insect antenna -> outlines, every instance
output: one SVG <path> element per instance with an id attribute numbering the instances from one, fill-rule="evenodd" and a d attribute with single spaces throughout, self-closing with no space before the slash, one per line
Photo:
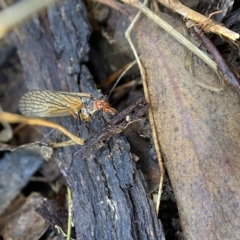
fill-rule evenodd
<path id="1" fill-rule="evenodd" d="M 56 129 L 53 129 L 45 135 L 40 141 L 40 143 L 41 143 L 47 139 Z M 57 122 L 59 125 L 59 118 L 57 118 Z"/>
<path id="2" fill-rule="evenodd" d="M 41 143 L 45 141 L 56 129 L 53 129 L 45 135 L 39 142 Z"/>

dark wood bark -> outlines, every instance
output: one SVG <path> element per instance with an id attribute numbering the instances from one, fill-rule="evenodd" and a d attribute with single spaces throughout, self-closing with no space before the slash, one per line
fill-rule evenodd
<path id="1" fill-rule="evenodd" d="M 161 226 L 154 210 L 152 202 L 145 189 L 144 179 L 136 167 L 131 154 L 130 147 L 125 138 L 119 135 L 110 138 L 106 145 L 100 149 L 93 151 L 84 159 L 79 155 L 73 155 L 82 147 L 78 146 L 66 147 L 56 151 L 55 158 L 71 189 L 73 194 L 74 217 L 77 239 L 164 239 Z M 87 59 L 87 53 L 89 49 L 88 40 L 90 33 L 90 29 L 83 3 L 78 0 L 71 0 L 60 6 L 50 8 L 46 15 L 42 15 L 22 27 L 23 42 L 21 43 L 15 40 L 18 50 L 19 56 L 25 72 L 26 84 L 29 90 L 35 89 L 68 91 L 75 92 L 79 91 L 92 93 L 99 98 L 100 94 L 96 91 L 90 74 L 84 63 Z M 87 127 L 82 123 L 80 127 L 76 120 L 71 117 L 64 117 L 59 119 L 59 123 L 71 131 L 86 139 L 103 126 L 108 120 L 106 114 L 95 113 Z M 55 131 L 51 136 L 54 140 L 63 141 L 67 139 Z"/>

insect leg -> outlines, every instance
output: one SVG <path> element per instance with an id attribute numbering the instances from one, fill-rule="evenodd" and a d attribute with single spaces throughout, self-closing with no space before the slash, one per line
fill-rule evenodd
<path id="1" fill-rule="evenodd" d="M 81 118 L 80 113 L 81 115 L 81 111 L 80 109 L 77 113 L 77 119 L 78 127 L 77 125 L 78 129 L 80 128 Z"/>

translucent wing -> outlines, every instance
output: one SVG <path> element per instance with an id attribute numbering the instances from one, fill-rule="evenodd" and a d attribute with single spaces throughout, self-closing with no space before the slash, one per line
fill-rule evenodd
<path id="1" fill-rule="evenodd" d="M 22 114 L 27 116 L 36 117 L 57 117 L 64 116 L 73 115 L 82 108 L 82 104 L 81 97 L 87 97 L 91 98 L 91 95 L 86 93 L 71 93 L 61 92 L 47 91 L 49 90 L 44 91 L 34 90 L 36 91 L 31 91 L 22 96 L 19 103 L 19 108 Z"/>

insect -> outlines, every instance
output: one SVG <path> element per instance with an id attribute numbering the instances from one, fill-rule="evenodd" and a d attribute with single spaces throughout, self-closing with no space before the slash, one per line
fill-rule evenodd
<path id="1" fill-rule="evenodd" d="M 83 120 L 87 122 L 90 120 L 91 116 L 95 111 L 100 110 L 104 112 L 107 112 L 113 115 L 117 113 L 117 112 L 114 108 L 110 107 L 106 100 L 102 99 L 95 99 L 91 94 L 85 93 L 75 93 L 55 91 L 45 90 L 35 90 L 26 93 L 20 100 L 19 105 L 20 112 L 24 115 L 32 117 L 58 117 L 71 115 L 76 118 L 80 117 L 82 121 Z"/>

